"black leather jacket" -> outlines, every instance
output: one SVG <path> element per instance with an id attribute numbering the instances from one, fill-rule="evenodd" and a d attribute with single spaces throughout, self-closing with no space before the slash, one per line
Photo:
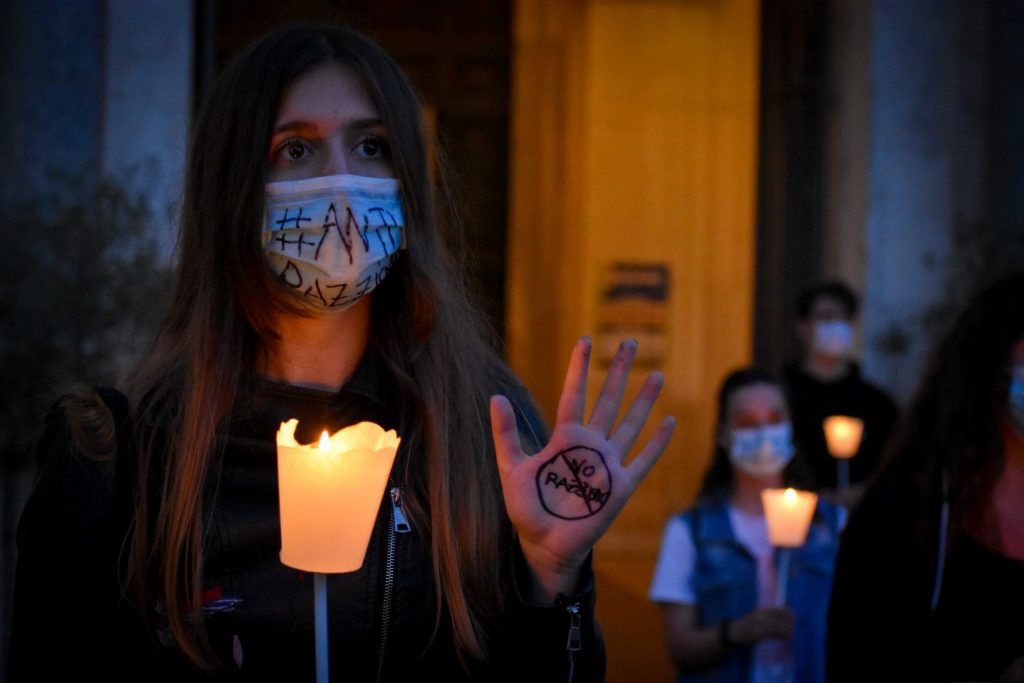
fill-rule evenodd
<path id="1" fill-rule="evenodd" d="M 340 392 L 326 392 L 255 380 L 238 403 L 220 460 L 213 464 L 204 501 L 206 524 L 202 613 L 211 644 L 224 667 L 215 680 L 314 681 L 313 576 L 281 564 L 275 436 L 280 421 L 299 418 L 298 441 L 310 443 L 323 428 L 332 431 L 360 420 L 372 420 L 387 428 L 396 426 L 386 389 L 371 363 L 364 363 Z M 117 592 L 117 558 L 132 515 L 129 479 L 115 463 L 89 461 L 71 452 L 64 415 L 52 412 L 39 449 L 41 474 L 17 531 L 19 551 L 10 664 L 11 680 L 42 680 L 50 675 L 77 674 L 130 675 L 137 680 L 208 680 L 183 667 L 168 633 L 157 626 L 157 646 Z M 418 457 L 402 444 L 361 570 L 328 576 L 330 665 L 334 681 L 398 681 L 421 675 L 448 681 L 586 681 L 603 679 L 604 648 L 594 620 L 592 574 L 583 593 L 550 606 L 532 606 L 518 597 L 525 573 L 520 552 L 512 553 L 508 579 L 508 609 L 491 634 L 491 659 L 467 673 L 458 663 L 446 618 L 436 621 L 433 569 L 423 535 L 402 522 L 401 497 L 406 485 L 402 478 L 406 458 Z M 510 396 L 519 414 L 525 441 L 547 438 L 542 424 L 525 402 Z M 108 391 L 103 394 L 116 413 L 128 413 L 122 395 Z M 162 606 L 154 602 L 151 607 L 158 623 Z"/>

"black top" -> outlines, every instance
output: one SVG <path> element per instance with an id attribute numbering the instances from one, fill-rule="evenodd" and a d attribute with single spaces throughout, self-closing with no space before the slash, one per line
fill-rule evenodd
<path id="1" fill-rule="evenodd" d="M 829 453 L 825 439 L 823 424 L 825 418 L 834 415 L 844 415 L 861 418 L 864 422 L 864 430 L 860 449 L 850 462 L 850 484 L 865 482 L 876 470 L 881 461 L 884 447 L 897 418 L 897 408 L 892 399 L 881 389 L 863 379 L 856 364 L 851 364 L 849 372 L 842 378 L 829 382 L 822 381 L 808 374 L 797 364 L 785 368 L 784 379 L 791 411 L 795 442 L 811 471 L 819 488 L 834 489 L 837 484 L 837 462 Z"/>
<path id="2" fill-rule="evenodd" d="M 298 417 L 297 441 L 312 443 L 323 429 L 333 431 L 362 420 L 373 420 L 386 429 L 396 426 L 387 386 L 371 363 L 365 362 L 340 392 L 317 391 L 252 378 L 236 405 L 221 459 L 212 463 L 204 498 L 205 536 L 202 614 L 214 649 L 225 668 L 217 680 L 314 681 L 313 577 L 281 564 L 275 434 L 281 422 Z M 12 681 L 41 680 L 86 673 L 143 680 L 186 680 L 195 676 L 183 668 L 173 644 L 159 624 L 160 604 L 148 606 L 157 616 L 157 646 L 141 621 L 118 595 L 118 557 L 133 518 L 131 477 L 125 475 L 132 453 L 118 453 L 118 462 L 96 463 L 71 452 L 64 413 L 53 410 L 39 447 L 40 477 L 21 519 L 10 668 Z M 390 497 L 385 493 L 363 567 L 353 573 L 328 575 L 330 661 L 332 678 L 345 681 L 409 680 L 411 675 L 466 681 L 451 643 L 450 626 L 444 618 L 434 635 L 435 599 L 432 564 L 423 531 L 396 532 Z M 508 575 L 508 610 L 492 637 L 492 659 L 472 680 L 570 680 L 601 680 L 605 653 L 594 623 L 592 587 L 554 607 L 536 607 L 521 601 L 517 586 L 525 585 L 521 554 L 513 552 Z M 538 417 L 513 395 L 525 439 L 546 434 Z M 571 619 L 567 607 L 580 604 L 583 650 L 566 652 Z M 404 488 L 404 462 L 420 456 L 403 440 L 389 484 Z"/>
<path id="3" fill-rule="evenodd" d="M 1024 561 L 995 553 L 970 536 L 965 535 L 947 560 L 941 596 L 933 616 L 931 657 L 937 665 L 936 670 L 952 680 L 994 680 L 1000 677 L 1014 660 L 1024 655 Z"/>
<path id="4" fill-rule="evenodd" d="M 937 490 L 937 482 L 925 483 L 918 474 L 890 473 L 871 487 L 853 512 L 841 537 L 828 618 L 826 663 L 829 681 L 899 680 L 944 681 L 996 680 L 1016 658 L 1024 657 L 1024 563 L 989 551 L 967 533 L 960 533 L 951 543 L 945 560 L 938 606 L 932 611 L 931 604 L 936 580 L 941 507 L 937 498 L 924 495 L 928 489 Z"/>

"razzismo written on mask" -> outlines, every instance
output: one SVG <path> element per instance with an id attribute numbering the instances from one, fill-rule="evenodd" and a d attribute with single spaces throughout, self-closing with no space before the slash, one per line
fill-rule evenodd
<path id="1" fill-rule="evenodd" d="M 298 296 L 315 308 L 325 310 L 344 310 L 374 290 L 388 273 L 398 250 L 403 247 L 404 216 L 396 180 L 349 175 L 333 175 L 293 181 L 274 182 L 266 184 L 266 221 L 262 235 L 266 261 L 274 273 Z"/>

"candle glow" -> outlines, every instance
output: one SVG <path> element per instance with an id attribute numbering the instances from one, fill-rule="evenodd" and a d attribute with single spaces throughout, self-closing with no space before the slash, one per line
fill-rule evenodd
<path id="1" fill-rule="evenodd" d="M 374 423 L 364 422 L 339 430 L 330 436 L 325 430 L 317 444 L 299 445 L 294 436 L 298 421 L 293 419 L 282 423 L 277 435 L 277 444 L 282 544 L 280 557 L 283 564 L 302 570 L 319 573 L 352 572 L 362 566 L 375 519 L 384 495 L 388 477 L 400 440 L 394 430 L 386 431 Z"/>
<path id="2" fill-rule="evenodd" d="M 816 507 L 817 497 L 816 493 L 789 488 L 785 489 L 765 489 L 761 493 L 768 529 L 769 539 L 773 546 L 784 548 L 796 548 L 803 545 Z"/>
<path id="3" fill-rule="evenodd" d="M 858 452 L 862 437 L 864 424 L 862 419 L 848 416 L 835 415 L 825 418 L 823 425 L 828 449 L 832 457 L 846 459 L 851 458 Z"/>

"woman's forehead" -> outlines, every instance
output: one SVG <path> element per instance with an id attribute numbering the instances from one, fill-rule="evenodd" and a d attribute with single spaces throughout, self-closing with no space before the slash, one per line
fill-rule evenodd
<path id="1" fill-rule="evenodd" d="M 729 411 L 734 414 L 743 412 L 758 411 L 785 410 L 785 400 L 781 390 L 777 385 L 770 383 L 759 383 L 741 387 L 733 392 L 729 400 Z"/>
<path id="2" fill-rule="evenodd" d="M 301 75 L 286 88 L 278 111 L 275 128 L 302 123 L 337 125 L 357 120 L 380 120 L 380 114 L 362 77 L 350 66 L 334 63 L 330 63 L 315 67 Z"/>

